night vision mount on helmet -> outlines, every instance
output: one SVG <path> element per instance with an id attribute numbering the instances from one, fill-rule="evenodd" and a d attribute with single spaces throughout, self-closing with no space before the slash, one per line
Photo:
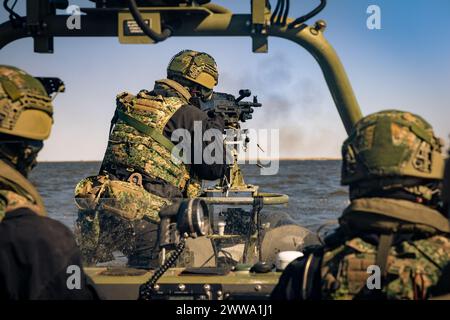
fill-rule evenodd
<path id="1" fill-rule="evenodd" d="M 20 69 L 10 66 L 0 65 L 0 133 L 2 133 L 22 138 L 37 140 L 45 140 L 49 136 L 53 120 L 53 111 L 52 100 L 50 96 L 54 91 L 64 91 L 64 86 L 62 81 L 57 78 L 52 78 L 51 85 L 50 84 L 49 78 L 35 78 Z"/>

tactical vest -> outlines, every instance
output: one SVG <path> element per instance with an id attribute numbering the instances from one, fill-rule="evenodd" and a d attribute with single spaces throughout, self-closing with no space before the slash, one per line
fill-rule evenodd
<path id="1" fill-rule="evenodd" d="M 117 95 L 116 121 L 110 136 L 102 167 L 117 168 L 124 169 L 131 173 L 136 171 L 147 175 L 153 178 L 164 181 L 176 187 L 188 197 L 196 197 L 200 192 L 200 183 L 191 175 L 187 166 L 178 158 L 172 156 L 173 143 L 163 135 L 164 128 L 169 120 L 180 107 L 187 104 L 190 98 L 189 92 L 175 81 L 165 79 L 156 82 L 162 83 L 176 90 L 182 97 L 172 97 L 152 96 L 147 90 L 142 90 L 135 96 L 125 92 Z"/>
<path id="2" fill-rule="evenodd" d="M 429 297 L 431 288 L 438 283 L 442 270 L 450 261 L 449 221 L 438 212 L 425 206 L 408 201 L 376 198 L 354 200 L 344 213 L 340 220 L 341 229 L 347 236 L 341 244 L 330 247 L 325 247 L 321 265 L 321 290 L 323 299 L 352 299 L 357 298 L 368 299 L 375 297 L 381 297 L 389 299 L 425 299 Z M 394 247 L 392 243 L 392 235 L 401 233 L 420 234 L 419 240 L 404 241 Z M 352 235 L 358 232 L 376 233 L 380 235 L 378 247 Z M 375 278 L 367 279 L 372 275 L 380 276 L 381 289 L 377 290 Z"/>
<path id="3" fill-rule="evenodd" d="M 28 208 L 40 216 L 46 216 L 46 211 L 42 200 L 34 186 L 19 172 L 0 159 L 0 221 L 10 212 L 16 209 L 23 208 Z"/>
<path id="4" fill-rule="evenodd" d="M 79 211 L 77 240 L 85 257 L 98 257 L 104 254 L 104 248 L 113 247 L 116 240 L 114 233 L 123 240 L 124 234 L 133 233 L 132 228 L 119 234 L 117 230 L 118 226 L 131 226 L 132 221 L 145 219 L 158 224 L 160 208 L 171 204 L 170 199 L 163 198 L 149 192 L 142 186 L 142 174 L 164 181 L 177 188 L 187 197 L 195 197 L 201 192 L 200 184 L 191 175 L 186 165 L 172 155 L 173 143 L 163 135 L 164 128 L 169 120 L 180 107 L 187 104 L 190 97 L 189 92 L 179 84 L 170 80 L 166 79 L 158 81 L 159 87 L 170 88 L 178 93 L 180 97 L 164 97 L 160 95 L 151 95 L 147 90 L 142 90 L 135 96 L 125 92 L 118 95 L 115 115 L 112 121 L 112 129 L 102 165 L 107 172 L 96 176 L 86 178 L 79 182 L 75 189 L 75 198 Z M 109 173 L 118 176 L 118 172 L 120 180 L 110 179 Z M 118 251 L 126 251 L 123 247 Z"/>

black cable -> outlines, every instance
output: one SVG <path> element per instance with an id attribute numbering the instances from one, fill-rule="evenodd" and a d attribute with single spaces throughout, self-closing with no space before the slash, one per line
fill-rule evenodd
<path id="1" fill-rule="evenodd" d="M 300 24 L 310 19 L 318 14 L 326 7 L 327 3 L 327 1 L 325 0 L 320 0 L 321 2 L 316 8 L 307 14 L 300 17 L 295 20 L 288 25 L 288 28 L 291 29 Z"/>
<path id="2" fill-rule="evenodd" d="M 275 23 L 278 25 L 281 25 L 282 18 L 285 8 L 285 4 L 286 0 L 281 0 L 281 5 L 279 13 L 277 17 L 277 19 Z"/>
<path id="3" fill-rule="evenodd" d="M 254 211 L 254 215 L 256 215 L 256 223 L 257 237 L 257 241 L 258 257 L 259 261 L 262 261 L 262 252 L 261 248 L 262 240 L 261 238 L 262 234 L 261 216 L 260 213 L 264 205 L 264 201 L 262 196 L 256 196 L 254 199 L 253 207 Z"/>
<path id="4" fill-rule="evenodd" d="M 139 300 L 150 300 L 153 292 L 154 292 L 154 288 L 157 282 L 168 269 L 174 265 L 177 260 L 184 250 L 186 245 L 186 238 L 182 237 L 174 252 L 172 252 L 165 262 L 156 270 L 152 276 L 149 281 L 141 285 L 139 292 Z"/>
<path id="5" fill-rule="evenodd" d="M 275 18 L 278 14 L 279 8 L 280 10 L 281 2 L 283 0 L 278 0 L 275 8 L 274 12 L 273 12 L 270 20 L 272 25 L 275 23 Z"/>
<path id="6" fill-rule="evenodd" d="M 11 9 L 8 5 L 9 0 L 4 0 L 3 5 L 4 9 L 10 14 L 10 20 L 12 15 L 13 16 L 17 15 L 13 10 L 15 4 L 14 3 Z"/>
<path id="7" fill-rule="evenodd" d="M 16 0 L 10 8 L 8 5 L 9 0 L 4 0 L 3 5 L 4 9 L 9 13 L 9 18 L 12 23 L 18 25 L 18 22 L 22 22 L 23 21 L 23 17 L 22 17 L 14 11 L 14 8 L 17 2 L 17 0 Z"/>
<path id="8" fill-rule="evenodd" d="M 143 31 L 146 35 L 156 43 L 156 42 L 160 42 L 165 40 L 172 35 L 172 31 L 171 29 L 167 27 L 163 30 L 161 34 L 159 34 L 152 30 L 145 22 L 142 18 L 135 0 L 128 0 L 128 7 L 134 19 L 138 25 Z"/>
<path id="9" fill-rule="evenodd" d="M 283 18 L 281 22 L 281 23 L 284 27 L 286 24 L 289 13 L 290 7 L 290 0 L 286 0 L 286 8 L 284 13 Z"/>
<path id="10" fill-rule="evenodd" d="M 230 266 L 230 267 L 232 266 L 230 262 L 233 262 L 234 260 L 232 254 L 227 251 L 223 249 L 221 249 L 220 248 L 219 253 L 221 252 L 224 255 L 225 259 L 225 264 L 226 266 Z"/>

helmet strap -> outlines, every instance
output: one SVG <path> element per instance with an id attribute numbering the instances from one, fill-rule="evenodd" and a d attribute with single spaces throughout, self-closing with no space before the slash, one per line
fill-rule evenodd
<path id="1" fill-rule="evenodd" d="M 178 76 L 174 75 L 167 78 L 169 78 L 169 79 L 177 82 L 187 89 L 192 96 L 192 97 L 196 97 L 201 99 L 204 101 L 206 101 L 210 99 L 212 95 L 213 90 L 202 86 L 196 83 Z"/>
<path id="2" fill-rule="evenodd" d="M 4 160 L 15 168 L 19 172 L 26 177 L 32 169 L 36 166 L 37 162 L 37 156 L 43 145 L 43 141 L 25 140 L 17 140 L 15 141 L 3 141 L 0 145 L 0 159 Z"/>

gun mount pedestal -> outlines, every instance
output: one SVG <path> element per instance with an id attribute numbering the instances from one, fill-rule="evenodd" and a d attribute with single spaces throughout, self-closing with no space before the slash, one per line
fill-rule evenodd
<path id="1" fill-rule="evenodd" d="M 246 184 L 240 168 L 236 161 L 230 167 L 230 171 L 227 179 L 223 179 L 219 185 L 204 190 L 207 196 L 204 198 L 205 202 L 212 205 L 227 206 L 251 206 L 251 210 L 245 210 L 241 208 L 232 208 L 228 207 L 225 211 L 220 211 L 225 218 L 228 228 L 231 234 L 215 234 L 208 237 L 219 247 L 225 242 L 234 241 L 239 241 L 245 244 L 243 251 L 241 262 L 245 264 L 251 263 L 255 263 L 261 260 L 261 241 L 263 229 L 261 222 L 260 212 L 264 205 L 276 205 L 287 204 L 289 199 L 287 195 L 282 194 L 260 193 L 257 185 Z M 224 196 L 215 196 L 219 193 Z"/>

